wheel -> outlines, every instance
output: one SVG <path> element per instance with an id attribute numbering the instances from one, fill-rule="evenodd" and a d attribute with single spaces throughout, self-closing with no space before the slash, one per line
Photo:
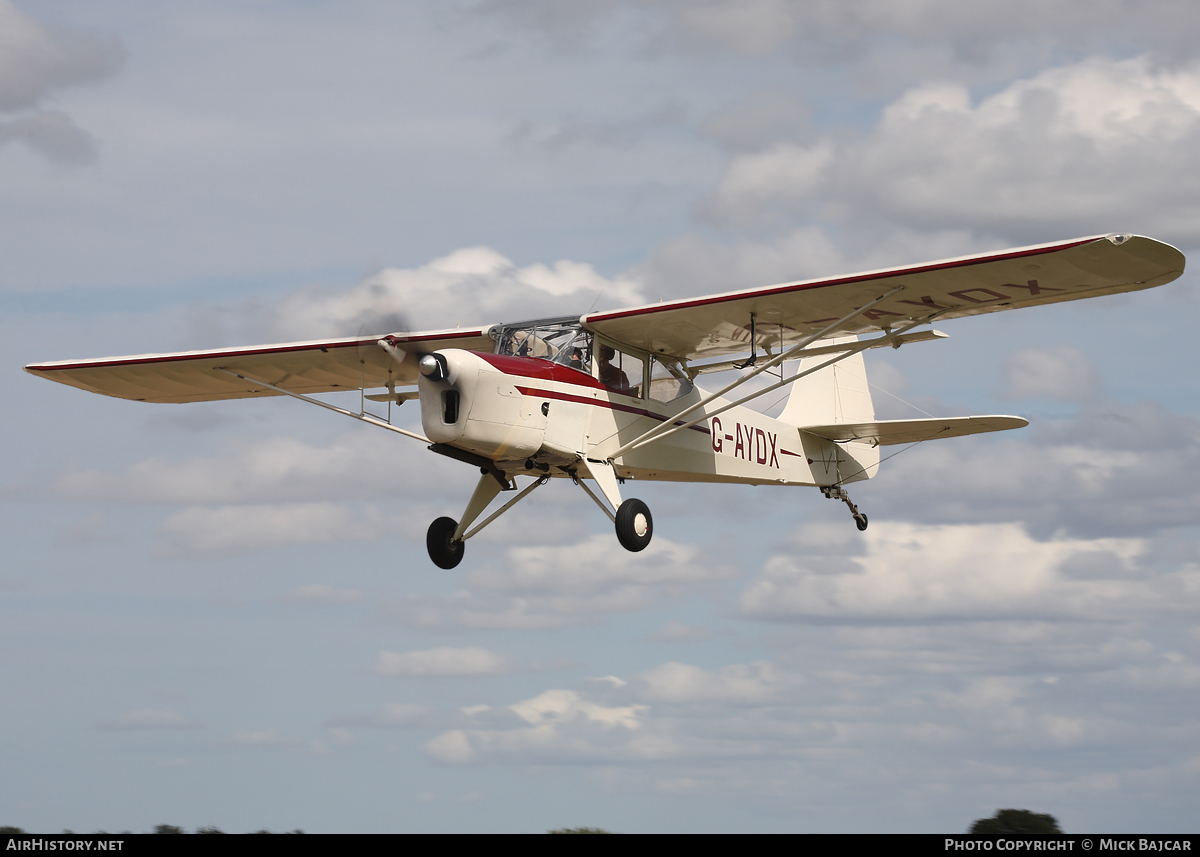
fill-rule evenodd
<path id="1" fill-rule="evenodd" d="M 464 554 L 464 545 L 463 541 L 453 542 L 452 537 L 458 525 L 456 521 L 448 517 L 441 517 L 432 522 L 427 532 L 427 550 L 432 561 L 442 569 L 452 569 L 460 563 Z"/>
<path id="2" fill-rule="evenodd" d="M 617 511 L 615 524 L 617 536 L 623 547 L 632 552 L 642 551 L 650 543 L 653 533 L 653 523 L 651 514 L 646 504 L 639 500 L 631 498 L 624 501 Z"/>
<path id="3" fill-rule="evenodd" d="M 856 525 L 859 531 L 865 531 L 868 526 L 868 517 L 864 514 L 855 517 Z"/>

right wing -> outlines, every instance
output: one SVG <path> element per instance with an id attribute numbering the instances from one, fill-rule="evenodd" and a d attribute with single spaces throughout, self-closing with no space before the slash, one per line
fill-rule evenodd
<path id="1" fill-rule="evenodd" d="M 217 370 L 230 370 L 296 393 L 307 394 L 387 386 L 389 380 L 400 387 L 417 383 L 417 355 L 448 347 L 490 351 L 495 345 L 486 328 L 474 328 L 210 350 L 30 364 L 24 367 L 26 372 L 85 390 L 131 400 L 151 402 L 192 402 L 281 395 Z M 381 339 L 391 342 L 399 361 L 378 344 Z"/>

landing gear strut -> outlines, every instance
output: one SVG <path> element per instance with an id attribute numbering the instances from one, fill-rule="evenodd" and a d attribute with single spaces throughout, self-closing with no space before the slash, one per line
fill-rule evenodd
<path id="1" fill-rule="evenodd" d="M 622 501 L 620 495 L 619 482 L 615 469 L 610 462 L 586 459 L 581 456 L 576 470 L 571 472 L 573 479 L 614 523 L 617 537 L 621 545 L 630 552 L 640 552 L 648 546 L 653 536 L 653 520 L 649 508 L 643 501 L 633 498 Z M 608 505 L 582 480 L 589 475 L 595 482 Z"/>
<path id="2" fill-rule="evenodd" d="M 477 525 L 472 526 L 493 500 L 503 491 L 516 491 L 515 478 L 495 468 L 481 468 L 481 478 L 459 522 L 447 517 L 437 518 L 427 530 L 427 550 L 432 561 L 442 569 L 456 568 L 463 559 L 465 542 L 539 486 L 549 481 L 548 467 L 542 467 L 531 459 L 526 469 L 533 470 L 534 479 L 507 502 Z M 643 551 L 649 544 L 653 535 L 653 519 L 649 508 L 643 501 L 633 498 L 621 501 L 618 477 L 610 462 L 586 460 L 581 456 L 576 466 L 567 472 L 614 523 L 618 540 L 625 549 L 632 552 Z M 599 495 L 583 480 L 590 476 L 600 490 Z"/>
<path id="3" fill-rule="evenodd" d="M 494 472 L 485 468 L 460 522 L 448 517 L 441 517 L 434 521 L 427 532 L 427 549 L 432 562 L 444 569 L 451 569 L 457 566 L 463 558 L 465 542 L 539 486 L 549 481 L 549 475 L 539 475 L 515 496 L 476 526 L 471 527 L 495 497 L 503 490 L 516 490 L 516 485 L 498 471 Z"/>
<path id="4" fill-rule="evenodd" d="M 845 489 L 839 486 L 828 486 L 820 488 L 823 494 L 827 498 L 843 501 L 848 507 L 855 521 L 858 531 L 865 531 L 868 526 L 868 520 L 867 516 L 859 511 L 857 507 L 850 499 Z"/>

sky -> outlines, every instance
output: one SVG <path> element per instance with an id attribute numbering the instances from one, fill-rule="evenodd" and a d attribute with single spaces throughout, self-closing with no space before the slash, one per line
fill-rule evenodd
<path id="1" fill-rule="evenodd" d="M 20 372 L 30 362 L 336 337 L 384 326 L 417 330 L 577 313 L 1120 231 L 1152 236 L 1193 255 L 1200 246 L 1200 10 L 1186 2 L 672 0 L 160 3 L 0 0 L 0 348 L 5 355 L 0 590 L 0 822 L 36 831 L 149 831 L 155 824 L 327 832 L 536 832 L 584 824 L 621 832 L 956 832 L 1006 806 L 1053 814 L 1067 832 L 1194 832 L 1200 772 L 1200 383 L 1192 370 L 1200 297 L 1193 272 L 1158 290 L 947 322 L 948 339 L 866 356 L 880 418 L 1015 413 L 1032 421 L 1024 430 L 906 447 L 850 495 L 872 521 L 866 534 L 815 489 L 640 483 L 635 490 L 654 512 L 655 540 L 643 554 L 628 554 L 584 492 L 555 480 L 471 540 L 458 569 L 434 568 L 423 543 L 431 519 L 462 514 L 476 473 L 408 440 L 287 399 L 154 406 L 95 396 Z"/>

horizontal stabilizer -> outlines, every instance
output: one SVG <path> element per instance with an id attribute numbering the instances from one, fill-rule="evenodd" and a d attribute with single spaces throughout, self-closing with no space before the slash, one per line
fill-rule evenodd
<path id="1" fill-rule="evenodd" d="M 416 399 L 419 397 L 419 391 L 415 390 L 407 390 L 403 391 L 395 391 L 394 393 L 374 394 L 366 395 L 365 398 L 370 401 L 377 402 L 387 402 L 392 401 L 399 405 L 409 400 Z"/>
<path id="2" fill-rule="evenodd" d="M 858 442 L 869 443 L 876 446 L 913 443 L 928 440 L 1021 428 L 1028 425 L 1028 420 L 1019 416 L 981 416 L 862 422 L 800 427 L 800 431 L 827 440 L 837 442 Z"/>

